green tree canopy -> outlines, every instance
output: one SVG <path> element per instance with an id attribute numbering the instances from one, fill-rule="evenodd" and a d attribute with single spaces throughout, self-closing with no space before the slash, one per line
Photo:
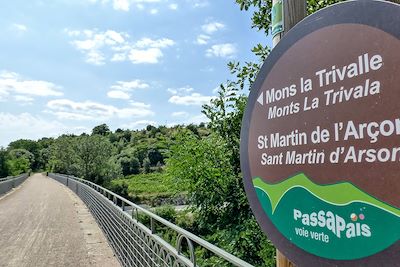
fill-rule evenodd
<path id="1" fill-rule="evenodd" d="M 8 158 L 6 162 L 8 171 L 9 171 L 9 174 L 14 175 L 19 175 L 19 174 L 27 172 L 31 170 L 31 166 L 34 161 L 34 156 L 32 153 L 25 149 L 11 149 L 8 154 Z"/>
<path id="2" fill-rule="evenodd" d="M 100 124 L 102 125 L 95 126 L 92 130 L 92 135 L 100 135 L 105 136 L 111 133 L 111 132 L 107 124 Z"/>

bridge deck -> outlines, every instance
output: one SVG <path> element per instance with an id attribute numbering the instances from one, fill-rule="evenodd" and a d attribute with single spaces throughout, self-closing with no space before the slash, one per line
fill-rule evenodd
<path id="1" fill-rule="evenodd" d="M 26 180 L 19 189 L 10 194 L 0 198 L 0 266 L 82 266 L 120 266 L 100 229 L 82 201 L 68 189 L 55 181 L 40 174 L 36 174 Z"/>

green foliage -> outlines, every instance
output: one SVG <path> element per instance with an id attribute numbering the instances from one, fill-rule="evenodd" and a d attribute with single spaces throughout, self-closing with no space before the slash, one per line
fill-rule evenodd
<path id="1" fill-rule="evenodd" d="M 151 171 L 151 165 L 150 161 L 148 157 L 147 157 L 143 160 L 143 164 L 144 172 L 146 173 L 150 173 Z"/>
<path id="2" fill-rule="evenodd" d="M 0 178 L 8 176 L 9 172 L 7 163 L 8 153 L 5 149 L 1 148 L 0 149 Z"/>
<path id="3" fill-rule="evenodd" d="M 223 150 L 227 160 L 230 164 L 231 170 L 224 182 L 227 194 L 220 199 L 210 197 L 210 206 L 227 205 L 235 208 L 226 212 L 225 217 L 232 217 L 232 221 L 223 222 L 224 214 L 218 216 L 220 221 L 212 222 L 204 211 L 199 213 L 200 225 L 204 224 L 215 232 L 207 238 L 218 243 L 223 247 L 257 266 L 274 266 L 274 249 L 271 243 L 264 236 L 257 224 L 248 206 L 241 180 L 240 157 L 240 137 L 241 123 L 247 100 L 247 90 L 250 90 L 263 63 L 270 51 L 267 46 L 257 43 L 251 51 L 259 58 L 256 62 L 247 62 L 243 63 L 235 62 L 228 63 L 228 67 L 233 78 L 220 85 L 217 96 L 210 104 L 203 106 L 203 112 L 210 120 L 209 127 L 214 133 L 224 140 L 225 144 Z M 253 10 L 252 27 L 268 35 L 271 25 L 270 19 L 272 0 L 235 0 L 243 11 Z M 175 151 L 191 159 L 193 164 L 205 161 L 208 156 L 201 158 L 196 157 L 195 142 L 182 143 L 191 149 L 193 155 L 184 151 Z M 325 6 L 339 1 L 308 1 L 308 12 L 311 13 Z M 169 169 L 177 168 L 187 175 L 190 171 L 190 164 L 185 165 L 185 158 L 180 158 L 184 162 L 170 161 Z M 218 175 L 214 176 L 207 168 L 196 170 L 196 175 L 200 177 L 207 176 L 211 181 L 221 179 Z M 199 186 L 195 188 L 189 186 L 192 194 L 201 196 L 204 189 Z M 216 140 L 210 140 L 209 150 L 214 146 L 221 150 Z M 211 266 L 222 266 L 220 262 L 214 262 L 210 258 Z M 215 188 L 205 183 L 204 188 L 210 188 L 210 193 Z M 176 154 L 170 158 L 179 158 Z M 201 204 L 195 204 L 201 210 Z M 191 182 L 196 185 L 198 181 Z M 174 174 L 179 175 L 175 170 Z M 184 167 L 189 169 L 185 171 Z M 217 183 L 213 181 L 208 183 Z M 234 195 L 234 198 L 228 197 Z"/>
<path id="4" fill-rule="evenodd" d="M 102 124 L 97 126 L 92 129 L 92 135 L 100 135 L 105 136 L 111 133 L 111 132 L 108 126 L 106 125 L 108 124 Z"/>
<path id="5" fill-rule="evenodd" d="M 111 191 L 117 192 L 123 187 L 127 187 L 127 193 L 126 197 L 131 200 L 152 206 L 158 206 L 167 202 L 172 202 L 174 197 L 180 197 L 176 195 L 175 187 L 171 180 L 166 177 L 165 173 L 161 173 L 153 172 L 154 173 L 134 175 L 121 179 L 117 179 L 111 180 L 107 186 Z"/>
<path id="6" fill-rule="evenodd" d="M 110 184 L 107 185 L 108 189 L 117 194 L 127 199 L 129 199 L 129 186 L 127 181 L 122 181 L 124 180 L 117 182 L 116 183 L 114 179 Z"/>
<path id="7" fill-rule="evenodd" d="M 8 158 L 6 162 L 8 173 L 8 174 L 13 176 L 18 175 L 22 173 L 28 172 L 31 170 L 31 166 L 34 161 L 34 156 L 32 153 L 25 149 L 11 149 L 8 154 Z"/>
<path id="8" fill-rule="evenodd" d="M 90 136 L 86 135 L 82 135 L 78 137 L 74 136 L 62 136 L 55 140 L 49 149 L 50 151 L 49 163 L 48 163 L 50 171 L 68 174 L 78 176 L 95 182 L 101 184 L 110 179 L 119 176 L 121 172 L 121 166 L 115 162 L 113 157 L 115 149 L 106 137 L 99 135 L 94 135 Z"/>
<path id="9" fill-rule="evenodd" d="M 345 1 L 346 0 L 308 0 L 307 3 L 307 11 L 308 15 L 309 15 L 323 8 L 333 4 Z"/>
<path id="10" fill-rule="evenodd" d="M 196 233 L 206 237 L 215 243 L 225 248 L 232 253 L 238 255 L 251 262 L 264 262 L 263 257 L 267 247 L 273 250 L 270 244 L 258 227 L 251 213 L 242 184 L 241 178 L 231 160 L 235 152 L 227 141 L 217 134 L 213 134 L 206 138 L 200 139 L 190 132 L 185 132 L 177 137 L 177 142 L 171 149 L 172 154 L 168 161 L 167 170 L 174 184 L 188 190 L 191 202 L 194 206 L 194 211 L 197 217 Z M 251 245 L 255 248 L 250 250 L 241 244 L 245 236 L 249 240 L 261 240 Z M 221 262 L 214 262 L 211 258 L 206 261 L 214 264 L 204 266 L 223 266 Z M 249 229 L 245 227 L 249 225 L 255 225 L 255 228 Z"/>
<path id="11" fill-rule="evenodd" d="M 192 132 L 194 134 L 198 136 L 199 136 L 198 126 L 197 128 L 196 125 L 192 124 L 188 124 L 186 128 Z"/>
<path id="12" fill-rule="evenodd" d="M 157 209 L 156 213 L 188 230 L 200 235 L 232 253 L 257 266 L 275 266 L 275 250 L 271 243 L 261 231 L 251 212 L 242 183 L 240 164 L 240 135 L 241 123 L 247 100 L 247 95 L 264 61 L 271 50 L 264 44 L 256 44 L 252 50 L 258 59 L 253 62 L 229 62 L 228 66 L 231 76 L 227 81 L 220 85 L 216 98 L 203 107 L 203 113 L 210 119 L 208 124 L 169 127 L 148 125 L 144 130 L 129 130 L 117 129 L 113 134 L 105 123 L 93 128 L 91 137 L 86 134 L 79 136 L 65 135 L 55 139 L 43 138 L 37 142 L 29 140 L 19 140 L 11 143 L 7 151 L 0 149 L 0 176 L 22 173 L 31 167 L 36 169 L 45 168 L 52 171 L 79 176 L 107 186 L 113 191 L 129 199 L 151 205 L 160 205 L 177 198 L 185 198 L 188 191 L 192 208 L 190 212 L 177 212 L 171 207 Z M 251 27 L 268 34 L 270 30 L 271 0 L 235 0 L 241 10 L 253 12 Z M 196 250 L 197 257 L 206 259 L 200 266 L 225 266 L 221 260 L 212 257 L 204 250 Z M 330 4 L 341 2 L 340 0 L 309 0 L 307 9 L 310 14 Z M 166 230 L 162 235 L 173 243 L 175 237 Z M 113 179 L 122 173 L 126 179 Z M 163 163 L 167 162 L 166 173 Z"/>
<path id="13" fill-rule="evenodd" d="M 32 140 L 20 139 L 9 144 L 8 149 L 10 151 L 18 149 L 22 149 L 30 152 L 32 156 L 32 159 L 29 159 L 31 169 L 37 169 L 38 166 L 37 161 L 34 160 L 39 158 L 40 149 L 40 145 L 36 142 Z"/>
<path id="14" fill-rule="evenodd" d="M 177 137 L 177 143 L 171 149 L 172 154 L 168 161 L 168 171 L 173 180 L 174 184 L 178 185 L 180 190 L 185 189 L 189 191 L 191 203 L 195 205 L 201 218 L 202 228 L 207 229 L 218 229 L 220 225 L 224 225 L 237 222 L 237 218 L 231 218 L 232 209 L 235 209 L 236 204 L 229 201 L 236 193 L 231 191 L 230 185 L 235 178 L 233 168 L 229 161 L 230 157 L 230 152 L 227 147 L 225 140 L 218 136 L 214 135 L 204 139 L 200 139 L 190 132 L 187 132 Z"/>
<path id="15" fill-rule="evenodd" d="M 251 8 L 255 8 L 252 18 L 252 28 L 256 28 L 258 30 L 263 30 L 266 35 L 268 35 L 271 22 L 271 16 L 272 0 L 236 0 L 236 3 L 239 4 L 241 10 L 243 10 L 247 11 Z"/>
<path id="16" fill-rule="evenodd" d="M 21 157 L 22 158 L 11 159 L 7 161 L 7 165 L 8 173 L 9 175 L 14 176 L 24 173 L 29 172 L 30 168 L 30 163 L 28 159 Z"/>
<path id="17" fill-rule="evenodd" d="M 78 167 L 78 175 L 83 178 L 88 180 L 93 181 L 99 184 L 103 184 L 104 180 L 114 178 L 112 177 L 107 177 L 106 173 L 108 168 L 109 163 L 110 155 L 113 155 L 113 147 L 107 138 L 100 135 L 95 135 L 91 136 L 81 136 L 76 140 L 75 145 L 76 162 Z"/>
<path id="18" fill-rule="evenodd" d="M 176 223 L 177 213 L 174 207 L 170 205 L 166 205 L 164 206 L 158 207 L 155 209 L 155 213 L 159 216 L 173 223 Z"/>
<path id="19" fill-rule="evenodd" d="M 125 156 L 119 159 L 119 160 L 122 170 L 122 174 L 125 176 L 133 174 L 139 174 L 140 172 L 140 164 L 139 160 L 135 157 L 129 157 Z"/>
<path id="20" fill-rule="evenodd" d="M 47 165 L 49 171 L 54 172 L 72 175 L 77 175 L 77 156 L 75 152 L 75 139 L 78 137 L 63 135 L 56 139 L 54 143 L 50 146 L 50 154 L 49 161 Z"/>
<path id="21" fill-rule="evenodd" d="M 236 0 L 236 2 L 240 7 L 240 9 L 246 11 L 250 10 L 254 10 L 252 17 L 252 28 L 256 28 L 257 30 L 262 31 L 267 35 L 270 33 L 271 24 L 271 20 L 272 0 Z M 307 11 L 308 15 L 314 13 L 320 9 L 339 2 L 346 1 L 344 0 L 307 0 Z"/>
<path id="22" fill-rule="evenodd" d="M 157 149 L 152 148 L 148 150 L 147 156 L 150 162 L 151 166 L 156 166 L 158 162 L 163 163 L 164 161 L 164 160 L 163 156 L 159 150 Z"/>

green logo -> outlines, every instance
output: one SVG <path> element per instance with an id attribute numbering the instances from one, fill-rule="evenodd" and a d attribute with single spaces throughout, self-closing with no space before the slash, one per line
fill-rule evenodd
<path id="1" fill-rule="evenodd" d="M 268 184 L 258 177 L 252 180 L 260 203 L 264 211 L 279 231 L 290 241 L 307 252 L 318 256 L 336 260 L 352 260 L 370 256 L 387 248 L 400 239 L 400 209 L 391 206 L 369 195 L 350 183 L 346 182 L 329 185 L 318 185 L 311 181 L 305 174 L 301 173 L 276 184 Z"/>

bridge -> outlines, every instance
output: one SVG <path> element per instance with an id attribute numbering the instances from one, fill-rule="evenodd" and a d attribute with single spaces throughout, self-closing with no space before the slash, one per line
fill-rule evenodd
<path id="1" fill-rule="evenodd" d="M 251 265 L 168 221 L 116 194 L 91 182 L 71 176 L 51 173 L 47 176 L 40 174 L 28 175 L 28 174 L 0 179 L 0 266 L 125 266 L 138 266 L 142 267 L 153 266 L 189 267 L 200 266 L 237 266 L 250 267 Z M 200 249 L 208 255 L 212 255 L 213 264 L 207 263 L 208 259 L 199 259 L 196 252 Z M 174 237 L 169 240 L 163 239 L 163 234 L 167 232 Z"/>

